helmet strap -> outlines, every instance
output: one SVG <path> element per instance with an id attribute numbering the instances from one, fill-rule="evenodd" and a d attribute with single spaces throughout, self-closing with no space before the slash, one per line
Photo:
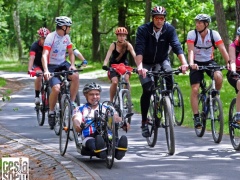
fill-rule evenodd
<path id="1" fill-rule="evenodd" d="M 205 21 L 204 24 L 205 26 L 203 30 L 197 32 L 201 33 L 200 34 L 205 31 L 208 26 L 208 24 L 207 26 Z"/>
<path id="2" fill-rule="evenodd" d="M 66 35 L 67 25 L 65 30 L 61 27 L 61 31 L 62 29 L 64 32 L 64 37 Z"/>

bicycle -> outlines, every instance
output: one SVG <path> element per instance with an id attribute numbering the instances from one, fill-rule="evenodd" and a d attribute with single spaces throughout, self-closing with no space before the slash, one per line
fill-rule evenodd
<path id="1" fill-rule="evenodd" d="M 173 112 L 174 110 L 173 116 L 174 114 L 173 118 L 175 119 L 173 119 L 176 125 L 181 126 L 184 120 L 184 102 L 182 93 L 179 86 L 177 82 L 174 81 L 173 86 L 172 92 L 171 95 L 171 100 L 173 107 Z M 178 76 L 179 72 L 178 71 L 174 71 L 173 74 L 177 74 Z"/>
<path id="2" fill-rule="evenodd" d="M 132 113 L 132 103 L 131 96 L 129 88 L 129 84 L 125 79 L 126 74 L 133 72 L 137 72 L 132 67 L 124 65 L 125 64 L 122 63 L 118 64 L 112 64 L 110 68 L 107 70 L 112 71 L 116 71 L 118 74 L 118 83 L 117 90 L 113 99 L 113 103 L 109 103 L 115 108 L 118 113 L 121 118 L 122 116 L 122 122 L 119 123 L 119 128 L 127 125 L 127 123 L 131 124 L 131 118 L 134 113 Z M 127 132 L 127 127 L 126 130 Z"/>
<path id="3" fill-rule="evenodd" d="M 116 144 L 117 130 L 115 127 L 114 113 L 114 109 L 110 106 L 108 105 L 110 101 L 104 101 L 101 106 L 99 103 L 99 111 L 96 110 L 94 114 L 94 120 L 89 124 L 84 127 L 84 128 L 88 128 L 93 122 L 97 130 L 97 134 L 101 135 L 103 138 L 106 145 L 106 149 L 102 149 L 107 151 L 107 156 L 105 160 L 108 168 L 111 169 L 114 163 Z M 71 109 L 69 104 L 66 104 L 65 108 L 64 109 L 64 114 L 63 118 L 68 122 L 65 127 L 62 127 L 62 131 L 65 136 L 64 140 L 62 135 L 61 137 L 60 135 L 60 153 L 63 157 L 67 149 L 70 132 L 74 133 L 73 134 L 74 139 L 77 152 L 84 156 L 90 156 L 90 160 L 92 157 L 97 155 L 97 151 L 93 152 L 87 151 L 84 147 L 82 143 L 81 136 L 81 134 L 78 134 L 72 124 L 71 116 L 67 116 L 71 113 L 69 109 Z M 106 111 L 104 113 L 102 110 L 103 105 L 104 106 L 106 107 Z M 65 144 L 61 143 L 62 139 L 65 142 Z M 111 135 L 109 135 L 109 131 L 111 131 Z"/>
<path id="4" fill-rule="evenodd" d="M 195 128 L 195 132 L 198 137 L 202 137 L 204 135 L 206 127 L 206 120 L 211 120 L 211 126 L 212 136 L 215 143 L 220 143 L 222 139 L 223 133 L 223 128 L 224 124 L 223 115 L 222 103 L 219 96 L 219 92 L 215 87 L 214 72 L 217 71 L 226 69 L 226 67 L 224 66 L 220 66 L 211 65 L 207 66 L 198 66 L 199 70 L 204 71 L 210 71 L 210 74 L 211 82 L 207 87 L 206 82 L 204 79 L 200 82 L 200 87 L 201 91 L 198 95 L 198 106 L 199 106 L 198 110 L 200 114 L 200 120 L 202 124 L 202 127 L 198 129 L 199 128 Z"/>
<path id="5" fill-rule="evenodd" d="M 175 144 L 174 123 L 174 119 L 173 121 L 174 114 L 172 110 L 173 106 L 172 107 L 171 96 L 171 90 L 167 90 L 166 83 L 166 76 L 177 73 L 181 73 L 179 69 L 175 70 L 169 71 L 168 72 L 159 70 L 160 71 L 147 71 L 147 75 L 153 77 L 157 77 L 157 81 L 155 81 L 155 86 L 153 90 L 152 89 L 152 94 L 150 100 L 150 104 L 148 112 L 148 126 L 150 134 L 150 136 L 146 138 L 147 142 L 150 147 L 154 147 L 156 145 L 158 133 L 158 128 L 162 127 L 163 128 L 165 129 L 166 140 L 167 144 L 168 152 L 169 155 L 173 155 L 175 152 Z"/>
<path id="6" fill-rule="evenodd" d="M 70 94 L 70 86 L 71 82 L 68 79 L 68 75 L 70 75 L 76 72 L 79 72 L 83 70 L 81 69 L 77 69 L 79 70 L 75 70 L 63 71 L 51 73 L 51 76 L 59 76 L 61 81 L 60 92 L 58 95 L 58 99 L 54 109 L 56 113 L 55 120 L 55 125 L 53 128 L 55 132 L 56 135 L 61 135 L 61 123 L 65 123 L 63 120 L 63 112 L 65 111 L 61 111 L 64 109 L 65 105 L 66 104 L 70 103 L 71 105 Z M 80 96 L 79 91 L 76 96 L 75 101 L 78 106 L 80 105 Z M 78 65 L 78 68 L 82 66 L 80 65 Z M 71 113 L 73 108 L 71 106 Z"/>
<path id="7" fill-rule="evenodd" d="M 229 124 L 229 131 L 231 143 L 234 149 L 236 150 L 240 150 L 240 123 L 239 125 L 236 121 L 236 111 L 237 113 L 236 108 L 236 98 L 233 98 L 230 104 L 229 111 L 228 126 Z M 232 75 L 237 77 L 235 78 L 240 78 L 240 76 L 236 74 Z"/>
<path id="8" fill-rule="evenodd" d="M 35 106 L 35 108 L 37 119 L 39 126 L 43 126 L 43 125 L 45 121 L 45 116 L 47 111 L 48 113 L 49 109 L 49 97 L 51 90 L 51 89 L 47 80 L 45 80 L 44 76 L 41 75 L 43 74 L 41 73 L 37 73 L 34 71 L 32 71 L 30 75 L 30 76 L 35 77 L 33 76 L 39 77 L 42 76 L 42 87 L 41 85 L 40 95 L 40 99 L 42 100 L 40 104 Z"/>

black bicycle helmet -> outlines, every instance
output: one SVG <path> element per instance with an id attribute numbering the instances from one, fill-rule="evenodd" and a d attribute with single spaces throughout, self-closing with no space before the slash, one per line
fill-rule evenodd
<path id="1" fill-rule="evenodd" d="M 83 94 L 85 94 L 92 90 L 99 90 L 100 93 L 102 90 L 101 86 L 98 84 L 94 82 L 92 82 L 90 83 L 85 85 L 83 89 Z"/>
<path id="2" fill-rule="evenodd" d="M 211 19 L 209 15 L 205 14 L 198 14 L 195 18 L 195 20 L 203 21 L 209 23 L 211 22 Z"/>
<path id="3" fill-rule="evenodd" d="M 153 16 L 158 15 L 162 15 L 166 16 L 167 14 L 166 9 L 162 6 L 155 6 L 151 11 L 151 15 Z"/>

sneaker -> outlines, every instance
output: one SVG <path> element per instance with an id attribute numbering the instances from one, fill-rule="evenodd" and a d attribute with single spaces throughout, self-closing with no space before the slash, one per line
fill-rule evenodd
<path id="1" fill-rule="evenodd" d="M 35 105 L 40 105 L 40 98 L 39 97 L 35 97 Z"/>
<path id="2" fill-rule="evenodd" d="M 202 126 L 200 119 L 200 117 L 194 117 L 194 126 L 196 129 L 200 129 Z"/>
<path id="3" fill-rule="evenodd" d="M 235 116 L 235 122 L 238 124 L 240 124 L 240 113 L 237 113 Z"/>
<path id="4" fill-rule="evenodd" d="M 146 138 L 149 137 L 150 137 L 150 134 L 147 122 L 146 124 L 145 124 L 141 126 L 142 130 L 142 136 Z"/>
<path id="5" fill-rule="evenodd" d="M 103 139 L 101 135 L 97 135 L 95 138 L 95 144 L 96 150 L 93 151 L 97 154 L 96 156 L 102 159 L 106 159 L 107 155 L 106 149 L 107 149 L 105 145 L 104 139 Z"/>
<path id="6" fill-rule="evenodd" d="M 48 122 L 51 130 L 52 129 L 53 129 L 55 125 L 55 119 L 56 113 L 54 112 L 53 114 L 49 114 L 48 117 Z"/>
<path id="7" fill-rule="evenodd" d="M 118 144 L 115 151 L 115 158 L 118 160 L 120 160 L 124 157 L 127 150 L 128 145 L 128 141 L 126 136 L 124 135 L 122 135 L 118 142 Z"/>

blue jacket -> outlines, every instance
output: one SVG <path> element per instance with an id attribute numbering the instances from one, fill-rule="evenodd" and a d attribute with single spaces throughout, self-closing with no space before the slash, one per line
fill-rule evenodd
<path id="1" fill-rule="evenodd" d="M 168 59 L 168 55 L 169 45 L 171 46 L 173 51 L 176 55 L 183 54 L 183 51 L 181 45 L 177 36 L 175 28 L 170 24 L 166 21 L 163 26 L 162 31 L 158 40 L 155 37 L 153 30 L 153 22 L 150 22 L 145 24 L 138 27 L 136 37 L 135 49 L 136 55 L 142 55 L 143 57 L 143 61 L 141 61 L 145 64 L 155 64 L 160 63 L 167 59 Z"/>

